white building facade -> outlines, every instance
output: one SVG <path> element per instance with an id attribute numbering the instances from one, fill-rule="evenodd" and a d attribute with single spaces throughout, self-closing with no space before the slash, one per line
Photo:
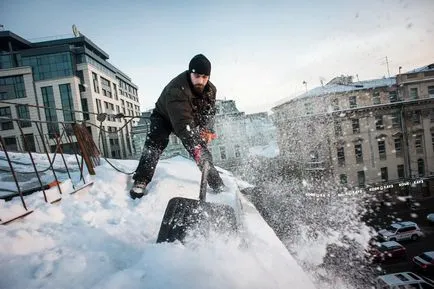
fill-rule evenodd
<path id="1" fill-rule="evenodd" d="M 434 98 L 433 65 L 396 77 L 354 82 L 349 77 L 337 77 L 326 85 L 313 89 L 298 97 L 273 108 L 275 121 L 278 131 L 277 136 L 281 156 L 289 164 L 297 164 L 301 167 L 318 171 L 323 170 L 336 180 L 351 187 L 385 191 L 393 189 L 396 194 L 403 195 L 408 193 L 409 186 L 401 184 L 411 183 L 415 180 L 422 179 L 416 190 L 423 196 L 432 191 L 434 171 Z"/>
<path id="2" fill-rule="evenodd" d="M 138 120 L 131 121 L 124 129 L 120 130 L 129 119 L 116 118 L 109 116 L 102 122 L 97 120 L 95 113 L 117 114 L 121 113 L 128 116 L 140 116 L 140 107 L 137 87 L 128 76 L 108 62 L 109 55 L 82 34 L 76 37 L 40 42 L 30 42 L 9 31 L 0 31 L 0 116 L 5 117 L 49 121 L 54 122 L 42 124 L 42 131 L 52 151 L 56 144 L 55 138 L 62 130 L 62 124 L 54 123 L 64 121 L 71 122 L 84 120 L 95 142 L 104 156 L 116 158 L 130 158 L 133 154 L 131 135 L 131 128 Z M 3 118 L 0 133 L 10 149 L 24 149 L 19 129 L 16 122 L 8 122 Z M 33 151 L 43 152 L 39 134 L 34 124 L 24 122 L 23 131 Z M 110 133 L 100 134 L 99 126 Z M 68 152 L 68 145 L 65 144 L 64 150 Z M 27 104 L 41 107 L 24 106 Z"/>

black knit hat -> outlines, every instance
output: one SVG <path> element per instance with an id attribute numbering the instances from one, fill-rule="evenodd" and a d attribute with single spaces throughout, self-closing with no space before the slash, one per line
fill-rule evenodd
<path id="1" fill-rule="evenodd" d="M 202 54 L 198 54 L 192 58 L 189 64 L 189 71 L 193 73 L 203 74 L 209 76 L 211 71 L 211 64 L 209 60 Z"/>

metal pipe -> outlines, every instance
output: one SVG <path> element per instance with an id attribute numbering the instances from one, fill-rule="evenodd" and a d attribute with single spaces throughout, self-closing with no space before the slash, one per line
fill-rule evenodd
<path id="1" fill-rule="evenodd" d="M 18 193 L 19 193 L 22 203 L 22 204 L 26 211 L 28 211 L 27 207 L 25 203 L 21 189 L 20 189 L 18 181 L 14 170 L 13 167 L 11 160 L 10 160 L 4 140 L 2 136 L 0 136 L 0 142 L 3 149 L 5 153 L 9 166 L 11 170 L 12 175 L 16 185 Z"/>
<path id="2" fill-rule="evenodd" d="M 28 144 L 25 136 L 23 130 L 19 121 L 17 121 L 17 124 L 21 134 L 21 136 L 23 140 L 24 147 L 27 151 L 29 155 L 31 162 L 37 177 L 38 181 L 43 192 L 45 202 L 47 202 L 47 198 L 45 190 L 43 187 L 44 186 L 42 183 L 41 179 L 31 152 L 30 147 Z"/>
<path id="3" fill-rule="evenodd" d="M 49 153 L 45 144 L 45 142 L 43 142 L 43 146 L 48 160 L 50 164 L 51 169 L 53 173 L 56 183 L 57 186 L 60 194 L 62 194 L 62 193 L 59 182 L 57 176 L 56 172 L 55 171 L 53 166 L 54 162 L 54 160 L 52 164 L 49 154 Z M 42 140 L 42 132 L 40 127 L 35 123 L 36 126 L 39 134 L 40 134 Z M 41 125 L 42 127 L 42 124 Z"/>

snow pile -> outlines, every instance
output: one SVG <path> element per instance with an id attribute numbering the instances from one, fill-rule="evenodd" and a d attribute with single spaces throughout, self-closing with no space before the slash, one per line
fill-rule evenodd
<path id="1" fill-rule="evenodd" d="M 87 181 L 94 181 L 94 186 L 73 195 L 66 193 L 73 190 L 71 181 L 64 182 L 61 196 L 55 187 L 46 192 L 51 197 L 62 196 L 62 201 L 54 204 L 45 203 L 41 191 L 25 197 L 28 207 L 35 212 L 21 220 L 11 223 L 0 230 L 0 260 L 3 275 L 0 279 L 0 288 L 214 288 L 314 288 L 311 280 L 303 271 L 249 201 L 238 192 L 238 184 L 249 185 L 239 181 L 226 171 L 222 171 L 222 177 L 229 190 L 218 195 L 208 195 L 207 201 L 230 204 L 238 212 L 242 228 L 238 236 L 230 239 L 223 236 L 212 236 L 209 240 L 189 239 L 187 243 L 155 244 L 162 217 L 168 201 L 173 197 L 180 196 L 197 199 L 199 188 L 200 173 L 194 163 L 181 157 L 160 161 L 153 180 L 149 187 L 149 194 L 140 200 L 131 200 L 127 193 L 132 181 L 128 176 L 115 171 L 104 161 L 96 170 L 96 177 L 86 176 Z M 9 202 L 0 201 L 0 219 L 11 210 L 21 205 L 18 197 Z M 113 164 L 125 171 L 134 171 L 138 161 L 117 161 Z M 1 187 L 10 184 L 1 179 Z M 29 161 L 23 154 L 23 162 Z M 67 162 L 75 162 L 70 157 Z M 73 179 L 79 174 L 74 172 Z"/>

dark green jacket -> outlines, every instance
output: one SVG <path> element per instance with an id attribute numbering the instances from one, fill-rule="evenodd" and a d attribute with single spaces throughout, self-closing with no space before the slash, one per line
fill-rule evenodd
<path id="1" fill-rule="evenodd" d="M 190 72 L 186 71 L 176 77 L 165 87 L 156 103 L 156 111 L 168 121 L 171 125 L 174 133 L 183 141 L 184 145 L 197 145 L 200 141 L 199 130 L 203 128 L 213 131 L 215 113 L 216 111 L 215 105 L 216 99 L 216 88 L 209 80 L 202 95 L 198 95 L 193 92 L 191 87 Z"/>

